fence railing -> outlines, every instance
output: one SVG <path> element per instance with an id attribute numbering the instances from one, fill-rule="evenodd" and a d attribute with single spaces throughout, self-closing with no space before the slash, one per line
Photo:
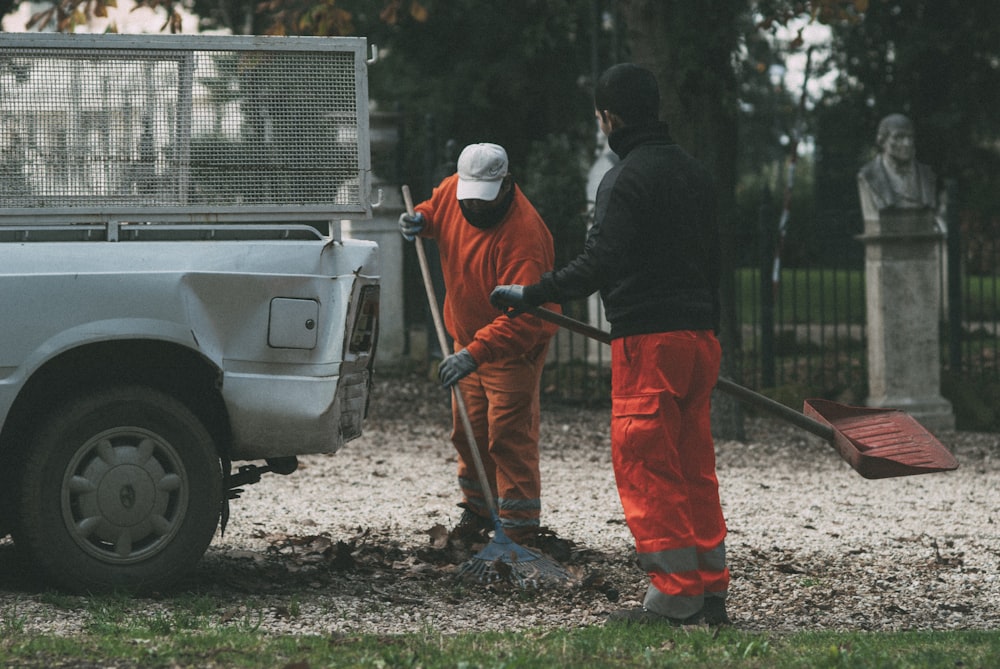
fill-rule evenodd
<path id="1" fill-rule="evenodd" d="M 824 389 L 829 392 L 860 391 L 865 381 L 865 313 L 863 270 L 855 269 L 822 268 L 785 268 L 780 273 L 780 281 L 774 285 L 771 274 L 748 268 L 737 272 L 737 315 L 741 326 L 739 332 L 740 340 L 732 361 L 742 383 L 753 388 L 770 388 L 789 385 Z"/>
<path id="2" fill-rule="evenodd" d="M 1000 292 L 998 272 L 1000 265 L 1000 238 L 997 221 L 979 212 L 972 212 L 959 219 L 957 206 L 951 206 L 946 216 L 948 240 L 945 273 L 947 283 L 942 293 L 947 298 L 942 310 L 949 315 L 944 333 L 947 349 L 946 368 L 955 378 L 994 382 L 1000 381 Z M 954 204 L 960 202 L 956 181 L 949 180 L 946 185 L 948 202 Z"/>

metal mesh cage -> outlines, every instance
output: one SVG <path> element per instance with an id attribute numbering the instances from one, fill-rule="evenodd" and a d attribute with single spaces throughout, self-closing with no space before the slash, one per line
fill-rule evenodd
<path id="1" fill-rule="evenodd" d="M 199 215 L 225 215 L 234 220 L 258 220 L 291 215 L 316 219 L 336 213 L 370 212 L 368 185 L 369 155 L 364 40 L 348 38 L 262 38 L 182 36 L 111 36 L 0 34 L 0 208 L 21 210 L 25 215 L 76 216 L 86 212 L 104 217 L 190 218 Z"/>

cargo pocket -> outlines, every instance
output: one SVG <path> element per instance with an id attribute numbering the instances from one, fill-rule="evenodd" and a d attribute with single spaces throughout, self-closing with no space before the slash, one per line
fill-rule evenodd
<path id="1" fill-rule="evenodd" d="M 640 457 L 662 441 L 662 424 L 658 417 L 660 397 L 658 394 L 645 394 L 612 397 L 612 442 L 615 446 L 614 458 L 626 461 L 632 457 Z"/>

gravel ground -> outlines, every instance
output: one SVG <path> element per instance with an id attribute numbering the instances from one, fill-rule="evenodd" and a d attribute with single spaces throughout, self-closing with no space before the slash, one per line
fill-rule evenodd
<path id="1" fill-rule="evenodd" d="M 460 583 L 453 572 L 473 551 L 442 542 L 442 534 L 459 519 L 446 393 L 420 376 L 379 380 L 366 433 L 335 455 L 303 457 L 299 471 L 287 477 L 268 475 L 232 503 L 232 517 L 223 537 L 218 535 L 196 570 L 173 592 L 138 601 L 136 608 L 151 615 L 185 605 L 192 593 L 214 600 L 218 625 L 250 625 L 272 633 L 311 634 L 450 632 L 600 625 L 609 611 L 638 604 L 645 590 L 613 482 L 608 445 L 608 410 L 545 406 L 542 429 L 543 523 L 567 543 L 553 554 L 574 576 L 568 583 L 538 590 Z M 956 454 L 961 466 L 954 472 L 871 481 L 858 476 L 827 443 L 771 418 L 747 418 L 748 443 L 722 441 L 717 444 L 721 494 L 730 531 L 727 546 L 732 579 L 728 609 L 738 628 L 755 631 L 840 630 L 943 630 L 1000 628 L 1000 495 L 1000 435 L 954 432 L 937 435 Z M 28 632 L 74 634 L 88 621 L 84 598 L 53 596 L 19 578 L 9 539 L 0 540 L 0 627 L 17 616 Z"/>

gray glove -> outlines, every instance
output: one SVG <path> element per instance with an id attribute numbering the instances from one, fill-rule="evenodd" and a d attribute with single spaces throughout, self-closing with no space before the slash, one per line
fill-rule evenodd
<path id="1" fill-rule="evenodd" d="M 491 293 L 489 298 L 492 305 L 502 311 L 507 315 L 512 318 L 524 312 L 528 307 L 533 306 L 526 303 L 524 297 L 524 286 L 515 284 L 510 285 L 500 285 L 495 287 Z"/>
<path id="2" fill-rule="evenodd" d="M 478 365 L 471 355 L 466 349 L 462 350 L 454 354 L 448 356 L 440 363 L 438 371 L 439 379 L 444 387 L 450 387 L 466 376 L 472 373 L 476 369 Z"/>
<path id="3" fill-rule="evenodd" d="M 398 224 L 402 235 L 407 241 L 414 241 L 417 235 L 424 229 L 426 222 L 425 218 L 420 212 L 412 216 L 405 212 L 399 216 Z"/>

